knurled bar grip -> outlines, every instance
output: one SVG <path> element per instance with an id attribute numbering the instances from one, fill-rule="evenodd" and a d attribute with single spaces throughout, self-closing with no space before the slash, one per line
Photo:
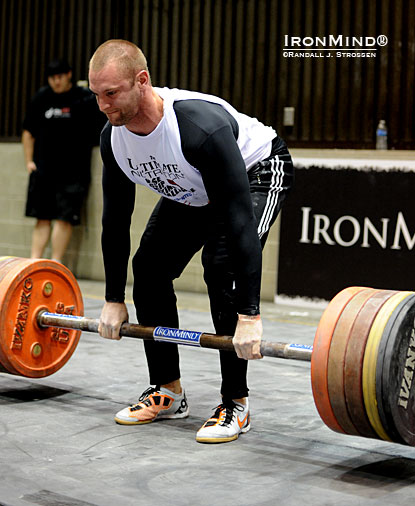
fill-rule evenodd
<path id="1" fill-rule="evenodd" d="M 177 329 L 166 327 L 154 327 L 128 323 L 124 323 L 121 327 L 120 334 L 122 336 L 164 342 L 172 342 L 177 344 L 224 350 L 233 351 L 232 337 L 186 330 Z M 55 327 L 85 331 L 94 333 L 98 333 L 99 320 L 79 316 L 58 314 L 43 311 L 38 314 L 37 321 L 40 327 Z M 300 344 L 292 344 L 276 342 L 262 341 L 260 349 L 262 356 L 307 361 L 311 361 L 312 350 L 312 346 Z"/>

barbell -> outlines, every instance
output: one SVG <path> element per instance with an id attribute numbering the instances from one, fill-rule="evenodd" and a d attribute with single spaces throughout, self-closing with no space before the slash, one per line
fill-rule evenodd
<path id="1" fill-rule="evenodd" d="M 311 361 L 311 385 L 316 408 L 324 423 L 335 432 L 415 446 L 415 389 L 413 379 L 415 367 L 415 292 L 385 290 L 362 287 L 348 287 L 337 294 L 327 306 L 317 327 L 313 346 L 262 341 L 261 352 L 263 356 L 298 360 Z M 0 257 L 0 372 L 35 378 L 48 376 L 60 369 L 71 357 L 79 341 L 81 331 L 98 332 L 99 321 L 84 317 L 81 291 L 73 274 L 62 264 L 49 260 Z M 121 335 L 131 337 L 214 349 L 233 350 L 232 337 L 165 327 L 152 327 L 126 323 L 121 326 Z"/>

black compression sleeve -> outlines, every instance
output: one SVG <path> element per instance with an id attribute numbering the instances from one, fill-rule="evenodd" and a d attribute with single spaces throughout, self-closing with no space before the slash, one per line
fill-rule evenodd
<path id="1" fill-rule="evenodd" d="M 246 168 L 237 143 L 237 124 L 233 117 L 220 106 L 196 101 L 187 101 L 174 104 L 181 134 L 183 152 L 188 162 L 200 171 L 211 203 L 217 208 L 226 225 L 230 253 L 235 275 L 235 282 L 237 297 L 237 312 L 244 314 L 259 314 L 259 308 L 262 261 L 262 254 L 252 202 Z"/>
<path id="2" fill-rule="evenodd" d="M 134 208 L 135 198 L 135 184 L 128 179 L 117 164 L 112 153 L 110 139 L 111 128 L 108 124 L 104 129 L 101 138 L 101 153 L 104 164 L 102 177 L 103 189 L 102 244 L 106 283 L 106 291 L 105 296 L 107 302 L 123 302 L 125 297 L 125 288 L 127 277 L 127 269 L 130 252 L 130 234 L 131 216 Z"/>
<path id="3" fill-rule="evenodd" d="M 244 314 L 258 314 L 259 310 L 262 258 L 262 254 L 255 216 L 253 210 L 248 179 L 245 165 L 235 139 L 230 128 L 225 126 L 208 137 L 198 152 L 204 157 L 199 162 L 197 167 L 200 171 L 211 203 L 217 207 L 225 222 L 228 236 L 228 244 L 235 274 L 235 282 L 237 298 L 237 312 Z"/>

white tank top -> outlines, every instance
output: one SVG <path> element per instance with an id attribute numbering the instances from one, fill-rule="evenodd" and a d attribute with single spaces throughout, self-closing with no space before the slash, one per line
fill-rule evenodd
<path id="1" fill-rule="evenodd" d="M 182 151 L 179 127 L 173 105 L 174 101 L 197 99 L 218 104 L 225 108 L 235 119 L 239 126 L 239 131 L 237 143 L 246 166 L 247 170 L 259 161 L 270 155 L 272 139 L 276 137 L 276 132 L 270 127 L 265 126 L 256 119 L 240 113 L 225 101 L 215 96 L 183 90 L 164 88 L 154 88 L 156 92 L 163 100 L 163 118 L 154 130 L 146 136 L 135 135 L 124 126 L 118 127 L 112 127 L 111 140 L 112 149 L 116 162 L 131 181 L 143 185 L 165 197 L 184 204 L 195 206 L 203 206 L 209 202 L 200 172 L 186 161 Z"/>

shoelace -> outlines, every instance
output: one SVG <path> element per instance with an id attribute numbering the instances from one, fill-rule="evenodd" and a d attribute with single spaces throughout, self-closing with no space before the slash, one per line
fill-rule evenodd
<path id="1" fill-rule="evenodd" d="M 130 411 L 136 411 L 143 408 L 140 405 L 141 402 L 147 406 L 151 406 L 151 401 L 147 401 L 147 400 L 152 394 L 157 393 L 158 393 L 158 389 L 153 387 L 150 387 L 142 393 L 138 400 L 136 404 L 133 404 L 129 406 Z"/>
<path id="2" fill-rule="evenodd" d="M 232 422 L 236 415 L 235 414 L 235 410 L 242 411 L 244 410 L 238 407 L 233 401 L 229 401 L 231 402 L 222 403 L 215 408 L 216 410 L 212 418 L 214 419 L 218 419 L 219 421 L 222 412 L 225 411 L 225 418 L 222 423 L 224 425 L 228 425 Z"/>
<path id="3" fill-rule="evenodd" d="M 153 387 L 150 387 L 142 393 L 137 402 L 138 403 L 132 404 L 128 407 L 132 410 L 136 410 L 138 409 L 137 406 L 141 403 L 145 401 L 151 395 L 155 393 L 158 393 L 158 389 Z"/>
<path id="4" fill-rule="evenodd" d="M 138 403 L 143 401 L 151 395 L 158 392 L 159 391 L 158 389 L 153 387 L 150 387 L 142 393 L 138 400 Z"/>

